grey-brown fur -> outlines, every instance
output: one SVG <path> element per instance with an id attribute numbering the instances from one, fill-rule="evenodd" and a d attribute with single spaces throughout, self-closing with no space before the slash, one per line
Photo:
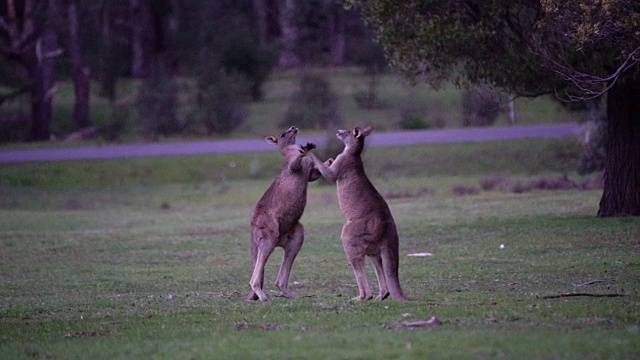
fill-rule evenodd
<path id="1" fill-rule="evenodd" d="M 280 173 L 258 202 L 253 212 L 251 219 L 252 242 L 251 248 L 253 271 L 250 284 L 252 290 L 246 299 L 264 301 L 268 300 L 263 290 L 265 264 L 275 247 L 282 247 L 285 251 L 275 284 L 282 292 L 285 297 L 292 298 L 297 297 L 288 287 L 288 282 L 293 262 L 301 248 L 304 240 L 304 229 L 299 220 L 303 213 L 306 203 L 308 182 L 317 180 L 320 176 L 311 159 L 304 155 L 316 145 L 311 144 L 301 147 L 295 144 L 298 128 L 292 127 L 278 137 L 272 136 L 265 137 L 265 141 L 277 146 L 283 157 L 283 166 Z"/>
<path id="2" fill-rule="evenodd" d="M 313 154 L 309 155 L 320 172 L 329 182 L 336 182 L 339 205 L 345 217 L 346 222 L 342 230 L 341 237 L 345 252 L 352 266 L 359 289 L 359 296 L 354 300 L 367 300 L 373 297 L 364 268 L 365 256 L 369 257 L 375 269 L 379 287 L 379 293 L 375 300 L 383 300 L 390 294 L 394 300 L 408 300 L 401 288 L 398 275 L 399 261 L 399 240 L 395 221 L 386 202 L 370 181 L 365 172 L 361 156 L 365 138 L 374 130 L 370 126 L 362 129 L 357 127 L 351 130 L 338 130 L 337 137 L 346 144 L 343 152 L 337 156 L 335 160 L 329 159 L 325 164 Z"/>

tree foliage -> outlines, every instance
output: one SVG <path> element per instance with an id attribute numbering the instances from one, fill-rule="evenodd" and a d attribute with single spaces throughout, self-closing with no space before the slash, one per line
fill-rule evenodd
<path id="1" fill-rule="evenodd" d="M 423 77 L 436 86 L 444 80 L 453 79 L 459 84 L 486 82 L 520 95 L 532 96 L 576 86 L 583 90 L 582 95 L 589 96 L 604 92 L 603 84 L 609 84 L 640 61 L 640 3 L 632 0 L 574 0 L 570 1 L 558 0 L 493 0 L 489 1 L 467 0 L 399 1 L 387 0 L 365 1 L 352 0 L 347 3 L 361 10 L 380 41 L 385 47 L 392 65 L 410 77 L 417 78 Z"/>
<path id="2" fill-rule="evenodd" d="M 348 0 L 346 4 L 361 10 L 379 40 L 384 46 L 392 65 L 414 79 L 424 78 L 436 86 L 446 79 L 453 79 L 459 84 L 490 84 L 517 95 L 532 96 L 553 92 L 565 100 L 575 101 L 607 96 L 607 125 L 605 183 L 598 216 L 640 215 L 640 66 L 640 2 L 633 0 L 411 0 Z"/>

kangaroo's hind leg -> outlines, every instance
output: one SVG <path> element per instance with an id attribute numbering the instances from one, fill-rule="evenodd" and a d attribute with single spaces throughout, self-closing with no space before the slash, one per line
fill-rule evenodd
<path id="1" fill-rule="evenodd" d="M 255 241 L 252 239 L 251 249 L 252 269 L 255 269 L 256 262 L 257 258 L 258 247 Z M 259 299 L 259 298 L 255 291 L 252 289 L 250 293 L 245 297 L 245 300 L 250 301 L 254 301 Z M 264 278 L 263 278 L 259 281 L 263 283 L 264 283 Z"/>
<path id="2" fill-rule="evenodd" d="M 390 294 L 387 287 L 386 279 L 383 268 L 383 264 L 382 259 L 380 253 L 369 257 L 372 264 L 374 268 L 379 287 L 379 295 L 374 299 L 380 301 L 381 301 L 387 298 Z"/>
<path id="3" fill-rule="evenodd" d="M 266 263 L 269 257 L 275 248 L 276 240 L 274 235 L 267 231 L 258 230 L 253 233 L 255 237 L 253 240 L 256 244 L 256 259 L 250 283 L 251 289 L 255 296 L 250 294 L 248 298 L 249 300 L 253 300 L 256 296 L 261 301 L 267 301 L 268 299 L 263 290 L 264 280 L 264 272 Z"/>
<path id="4" fill-rule="evenodd" d="M 296 294 L 288 288 L 288 283 L 294 260 L 301 249 L 304 241 L 304 228 L 301 223 L 297 223 L 289 233 L 282 236 L 280 245 L 284 248 L 284 252 L 279 272 L 275 284 L 277 288 L 281 290 L 284 296 L 288 298 L 297 298 Z"/>

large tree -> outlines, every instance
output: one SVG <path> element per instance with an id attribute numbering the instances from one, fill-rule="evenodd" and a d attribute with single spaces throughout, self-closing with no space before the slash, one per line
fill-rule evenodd
<path id="1" fill-rule="evenodd" d="M 18 1 L 14 0 L 8 0 L 4 7 L 0 7 L 0 55 L 18 71 L 24 71 L 27 85 L 31 95 L 31 123 L 30 140 L 48 140 L 50 136 L 50 124 L 52 116 L 52 102 L 56 89 L 54 75 L 54 59 L 63 52 L 58 46 L 58 36 L 52 24 L 47 21 L 50 11 L 48 2 L 31 0 Z"/>
<path id="2" fill-rule="evenodd" d="M 458 84 L 487 83 L 521 96 L 536 96 L 552 92 L 565 101 L 577 101 L 604 96 L 607 102 L 608 134 L 604 192 L 600 202 L 598 216 L 640 216 L 640 65 L 640 1 L 631 0 L 347 0 L 348 4 L 360 9 L 386 50 L 392 65 L 414 79 L 425 78 L 436 87 L 441 81 L 453 79 Z"/>

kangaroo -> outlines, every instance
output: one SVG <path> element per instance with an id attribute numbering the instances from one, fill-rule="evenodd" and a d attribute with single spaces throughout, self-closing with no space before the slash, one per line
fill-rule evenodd
<path id="1" fill-rule="evenodd" d="M 395 222 L 387 203 L 367 177 L 361 157 L 365 138 L 373 131 L 373 127 L 357 128 L 350 130 L 339 130 L 336 135 L 345 145 L 343 152 L 334 159 L 328 159 L 324 164 L 314 153 L 308 153 L 318 170 L 329 182 L 336 183 L 339 205 L 345 217 L 346 222 L 342 229 L 341 238 L 345 252 L 354 272 L 359 290 L 359 295 L 352 300 L 369 300 L 373 297 L 365 271 L 365 256 L 369 257 L 374 268 L 379 286 L 379 293 L 375 300 L 383 300 L 390 295 L 394 300 L 410 300 L 401 289 L 398 273 L 399 263 L 399 239 Z"/>
<path id="2" fill-rule="evenodd" d="M 284 248 L 284 254 L 275 285 L 288 298 L 296 298 L 295 294 L 288 288 L 288 282 L 293 263 L 303 244 L 304 238 L 304 231 L 303 226 L 299 221 L 303 213 L 306 203 L 308 182 L 317 180 L 321 175 L 314 167 L 312 160 L 304 156 L 308 151 L 314 148 L 314 144 L 308 143 L 304 146 L 295 145 L 296 136 L 298 131 L 297 127 L 292 127 L 278 137 L 268 136 L 264 138 L 266 142 L 277 146 L 283 157 L 284 163 L 280 173 L 257 203 L 251 218 L 252 239 L 251 250 L 253 270 L 250 285 L 252 289 L 246 300 L 254 300 L 267 301 L 268 299 L 263 290 L 265 264 L 276 246 Z"/>

